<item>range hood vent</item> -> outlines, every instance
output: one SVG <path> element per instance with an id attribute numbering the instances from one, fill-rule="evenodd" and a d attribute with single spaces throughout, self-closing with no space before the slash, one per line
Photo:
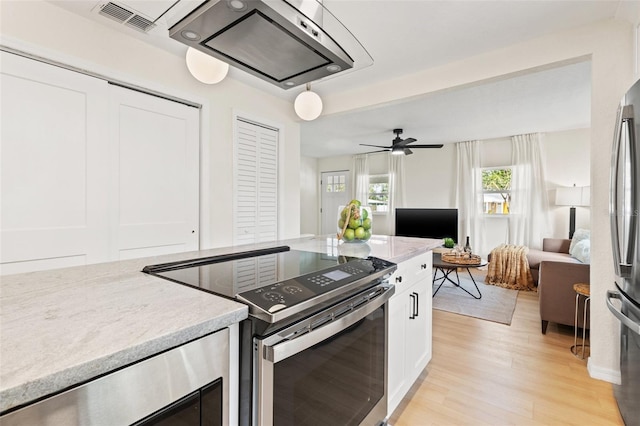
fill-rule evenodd
<path id="1" fill-rule="evenodd" d="M 147 32 L 156 26 L 154 23 L 148 19 L 121 6 L 112 2 L 109 2 L 101 6 L 98 13 L 101 15 L 109 18 L 129 27 L 133 28 L 142 32 Z"/>
<path id="2" fill-rule="evenodd" d="M 311 82 L 329 78 L 342 72 L 371 65 L 373 60 L 355 38 L 320 2 L 313 0 L 208 0 L 168 29 L 170 37 L 195 49 L 217 58 L 281 88 L 288 89 Z"/>

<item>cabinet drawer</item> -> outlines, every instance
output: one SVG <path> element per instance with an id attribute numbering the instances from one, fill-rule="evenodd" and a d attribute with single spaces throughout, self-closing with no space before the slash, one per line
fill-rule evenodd
<path id="1" fill-rule="evenodd" d="M 390 279 L 390 282 L 396 285 L 396 293 L 400 293 L 404 291 L 412 284 L 426 277 L 430 277 L 432 272 L 432 251 L 425 252 L 398 264 L 397 269 Z"/>

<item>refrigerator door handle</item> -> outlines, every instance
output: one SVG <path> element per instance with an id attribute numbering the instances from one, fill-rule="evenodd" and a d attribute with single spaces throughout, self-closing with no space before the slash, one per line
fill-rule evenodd
<path id="1" fill-rule="evenodd" d="M 618 308 L 614 306 L 611 300 L 614 299 L 622 300 L 622 296 L 618 291 L 607 290 L 606 302 L 609 309 L 618 320 L 635 333 L 640 335 L 640 325 L 622 313 Z"/>
<path id="2" fill-rule="evenodd" d="M 612 241 L 615 271 L 617 276 L 626 276 L 630 273 L 632 252 L 631 247 L 635 246 L 634 236 L 636 225 L 637 215 L 632 214 L 629 218 L 630 222 L 627 230 L 629 241 L 625 242 L 627 253 L 622 253 L 620 237 L 620 221 L 624 220 L 624 211 L 619 210 L 621 206 L 618 191 L 619 185 L 624 184 L 619 181 L 621 167 L 626 166 L 621 163 L 621 152 L 624 148 L 628 156 L 631 156 L 631 181 L 635 183 L 637 174 L 636 165 L 633 161 L 634 156 L 635 138 L 634 110 L 633 105 L 623 105 L 618 110 L 614 140 L 610 181 L 610 203 L 609 207 L 610 213 Z M 622 132 L 626 121 L 629 145 L 628 150 L 622 146 Z M 635 192 L 631 190 L 630 208 L 633 212 L 637 211 L 637 201 Z"/>

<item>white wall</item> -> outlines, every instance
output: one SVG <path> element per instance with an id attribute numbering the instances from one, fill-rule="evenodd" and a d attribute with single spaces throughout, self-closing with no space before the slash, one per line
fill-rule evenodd
<path id="1" fill-rule="evenodd" d="M 201 148 L 201 248 L 227 246 L 232 244 L 232 175 L 233 154 L 232 145 L 233 113 L 245 114 L 284 126 L 281 136 L 281 178 L 280 205 L 283 216 L 281 222 L 281 235 L 285 238 L 300 235 L 300 174 L 299 123 L 290 103 L 250 87 L 231 78 L 212 86 L 201 84 L 189 74 L 184 59 L 105 26 L 78 16 L 44 1 L 2 1 L 0 19 L 2 44 L 91 71 L 132 84 L 205 104 Z"/>
<path id="2" fill-rule="evenodd" d="M 592 66 L 591 119 L 590 137 L 591 149 L 591 260 L 591 356 L 588 363 L 591 376 L 614 381 L 619 379 L 618 323 L 608 311 L 605 303 L 606 291 L 612 289 L 614 278 L 608 214 L 608 189 L 610 158 L 617 106 L 622 96 L 634 81 L 634 60 L 636 56 L 634 25 L 626 21 L 607 20 L 568 31 L 551 34 L 470 58 L 422 71 L 410 76 L 385 81 L 375 85 L 325 97 L 325 115 L 389 102 L 468 84 L 479 84 L 483 81 L 496 78 L 506 78 L 510 75 L 590 58 Z"/>

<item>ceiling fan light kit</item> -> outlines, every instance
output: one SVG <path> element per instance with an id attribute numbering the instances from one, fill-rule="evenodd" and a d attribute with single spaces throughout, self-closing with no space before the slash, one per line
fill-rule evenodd
<path id="1" fill-rule="evenodd" d="M 404 139 L 400 138 L 400 134 L 404 133 L 402 128 L 397 128 L 392 130 L 396 137 L 392 141 L 392 146 L 385 146 L 365 144 L 359 144 L 362 146 L 368 146 L 370 147 L 383 148 L 379 151 L 375 151 L 372 153 L 379 152 L 391 152 L 392 155 L 409 155 L 414 152 L 409 148 L 415 149 L 416 148 L 442 148 L 443 144 L 415 145 L 410 145 L 411 143 L 416 142 L 416 138 L 408 138 Z"/>
<path id="2" fill-rule="evenodd" d="M 310 84 L 307 82 L 306 90 L 297 96 L 294 103 L 294 109 L 297 115 L 302 119 L 307 121 L 311 121 L 319 117 L 323 108 L 322 100 L 318 94 L 310 90 Z"/>

